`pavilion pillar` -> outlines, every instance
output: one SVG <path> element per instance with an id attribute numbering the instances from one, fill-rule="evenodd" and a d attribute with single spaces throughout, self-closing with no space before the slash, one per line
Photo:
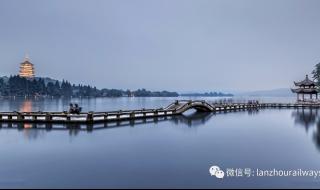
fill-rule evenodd
<path id="1" fill-rule="evenodd" d="M 310 99 L 312 100 L 313 99 L 313 95 L 311 93 L 310 95 Z"/>
<path id="2" fill-rule="evenodd" d="M 306 94 L 302 93 L 302 100 L 305 101 L 305 95 Z"/>
<path id="3" fill-rule="evenodd" d="M 318 93 L 316 93 L 316 98 L 318 101 Z"/>

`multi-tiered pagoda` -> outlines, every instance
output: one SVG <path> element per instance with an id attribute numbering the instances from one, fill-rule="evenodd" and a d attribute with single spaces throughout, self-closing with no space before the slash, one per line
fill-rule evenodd
<path id="1" fill-rule="evenodd" d="M 297 98 L 298 102 L 304 101 L 302 102 L 308 101 L 312 101 L 315 94 L 315 99 L 318 99 L 318 93 L 317 84 L 313 81 L 309 79 L 308 75 L 307 74 L 305 80 L 299 82 L 294 82 L 294 83 L 297 88 L 293 89 L 292 88 L 292 92 L 296 93 L 297 94 Z M 310 98 L 307 97 L 310 96 Z"/>
<path id="2" fill-rule="evenodd" d="M 22 77 L 26 78 L 31 79 L 35 77 L 35 73 L 34 66 L 30 61 L 29 57 L 27 55 L 24 59 L 24 63 L 23 61 L 20 65 L 20 69 L 19 76 Z"/>

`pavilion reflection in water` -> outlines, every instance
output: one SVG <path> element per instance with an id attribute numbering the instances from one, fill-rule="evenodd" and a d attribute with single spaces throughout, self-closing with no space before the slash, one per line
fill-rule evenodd
<path id="1" fill-rule="evenodd" d="M 312 128 L 315 127 L 315 129 L 313 132 L 312 137 L 315 144 L 318 150 L 320 151 L 320 110 L 318 109 L 298 109 L 293 112 L 292 115 L 294 118 L 295 124 L 301 126 L 303 126 L 307 132 Z"/>
<path id="2" fill-rule="evenodd" d="M 294 121 L 296 125 L 304 127 L 306 131 L 310 131 L 308 130 L 313 127 L 319 123 L 320 122 L 319 119 L 320 113 L 319 109 L 298 109 L 294 111 L 293 110 L 292 114 Z"/>

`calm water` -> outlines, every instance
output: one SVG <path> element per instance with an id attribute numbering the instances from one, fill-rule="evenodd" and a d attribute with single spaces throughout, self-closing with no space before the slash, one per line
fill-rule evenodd
<path id="1" fill-rule="evenodd" d="M 92 187 L 121 188 L 164 188 L 169 187 L 178 188 L 253 187 L 291 187 L 295 188 L 304 187 L 320 187 L 320 178 L 304 177 L 226 177 L 221 180 L 209 175 L 209 166 L 218 165 L 224 170 L 231 168 L 274 169 L 293 170 L 297 169 L 314 170 L 320 170 L 320 110 L 268 109 L 243 111 L 217 114 L 195 113 L 191 111 L 182 116 L 154 119 L 134 123 L 99 124 L 96 130 L 86 130 L 86 126 L 56 126 L 52 129 L 7 129 L 4 124 L 0 131 L 0 188 L 11 188 L 15 187 L 34 188 L 48 187 L 53 188 L 71 187 L 76 188 Z M 109 110 L 164 107 L 175 99 L 167 98 L 119 98 L 117 99 L 93 99 L 71 100 L 77 102 L 87 110 L 103 111 Z M 70 100 L 17 100 L 1 100 L 0 105 L 1 111 L 15 110 L 29 111 L 33 110 L 54 111 L 67 110 Z"/>

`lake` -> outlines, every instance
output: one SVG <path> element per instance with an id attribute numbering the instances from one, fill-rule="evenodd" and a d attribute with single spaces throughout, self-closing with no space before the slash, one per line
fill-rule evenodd
<path id="1" fill-rule="evenodd" d="M 37 129 L 27 124 L 25 129 L 7 128 L 5 123 L 0 130 L 0 188 L 87 188 L 219 188 L 271 188 L 275 187 L 292 188 L 315 188 L 320 187 L 320 177 L 302 176 L 258 176 L 257 170 L 276 170 L 289 171 L 311 170 L 320 171 L 320 128 L 319 109 L 262 109 L 222 113 L 198 113 L 190 111 L 181 116 L 153 119 L 131 123 L 126 122 L 105 124 L 97 124 L 93 130 L 87 130 L 85 126 L 76 126 L 54 125 L 52 129 L 41 128 Z M 153 108 L 164 107 L 178 98 L 99 98 L 97 99 L 38 99 L 34 100 L 14 99 L 1 99 L 0 106 L 0 111 L 58 111 L 67 110 L 69 102 L 75 102 L 82 106 L 85 111 L 105 111 L 144 108 Z M 214 165 L 218 165 L 225 174 L 224 179 L 219 179 L 214 176 L 210 176 L 209 168 Z M 294 99 L 282 98 L 263 98 L 259 101 L 294 101 Z M 210 101 L 217 101 L 217 98 L 205 98 Z M 235 98 L 236 102 L 243 98 Z M 234 170 L 240 175 L 235 175 Z"/>

